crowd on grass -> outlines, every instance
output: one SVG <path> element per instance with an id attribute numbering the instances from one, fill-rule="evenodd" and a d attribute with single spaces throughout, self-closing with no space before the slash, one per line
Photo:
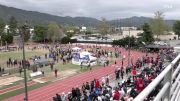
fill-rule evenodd
<path id="1" fill-rule="evenodd" d="M 28 46 L 28 50 L 32 50 L 33 51 L 37 50 L 42 49 L 48 50 L 48 53 L 44 54 L 44 56 L 39 56 L 38 54 L 32 57 L 28 58 L 26 58 L 25 65 L 29 70 L 32 69 L 33 72 L 36 72 L 38 69 L 31 68 L 35 63 L 35 61 L 40 59 L 45 59 L 52 60 L 49 65 L 50 69 L 55 72 L 55 77 L 57 77 L 57 68 L 54 68 L 54 64 L 58 63 L 62 63 L 64 65 L 69 64 L 73 56 L 72 46 L 73 47 L 79 47 L 83 49 L 85 51 L 91 52 L 92 53 L 99 59 L 103 57 L 108 58 L 112 58 L 114 55 L 117 57 L 119 56 L 119 52 L 115 52 L 115 54 L 111 51 L 107 51 L 106 49 L 101 48 L 101 46 L 94 46 L 96 45 L 91 46 L 75 45 L 69 45 L 57 44 L 55 45 L 39 45 L 31 46 L 33 47 Z M 23 71 L 23 60 L 21 59 L 17 59 L 14 57 L 9 57 L 6 62 L 6 67 L 13 69 L 14 68 L 18 68 L 19 74 L 21 75 Z M 9 71 L 5 71 L 3 67 L 2 66 L 2 70 L 6 72 L 1 72 L 2 75 L 2 73 L 6 73 Z M 103 64 L 104 66 L 109 65 L 109 61 L 107 61 L 106 65 L 105 63 Z M 37 67 L 42 67 L 45 65 L 39 65 Z M 89 69 L 92 69 L 90 65 L 88 65 L 87 68 L 90 67 Z M 81 68 L 85 67 L 86 66 L 81 66 Z M 40 71 L 43 72 L 44 75 L 44 71 Z M 34 64 L 33 63 L 34 61 Z"/>
<path id="2" fill-rule="evenodd" d="M 83 83 L 81 87 L 75 87 L 67 94 L 64 93 L 60 94 L 57 93 L 53 98 L 53 101 L 132 101 L 139 93 L 143 91 L 143 89 L 155 79 L 161 72 L 165 67 L 163 64 L 164 64 L 168 61 L 172 61 L 177 55 L 175 52 L 174 54 L 172 50 L 163 50 L 158 53 L 157 57 L 152 57 L 147 55 L 140 58 L 134 63 L 136 64 L 131 63 L 131 66 L 124 69 L 123 65 L 120 67 L 118 66 L 114 73 L 116 82 L 115 85 L 111 85 L 110 81 L 114 81 L 114 79 L 108 75 L 99 80 L 100 79 L 95 79 L 90 82 Z M 163 82 L 161 82 L 150 94 L 145 100 L 145 101 L 149 101 L 153 99 L 155 95 L 157 95 L 160 89 L 161 87 L 162 89 Z"/>

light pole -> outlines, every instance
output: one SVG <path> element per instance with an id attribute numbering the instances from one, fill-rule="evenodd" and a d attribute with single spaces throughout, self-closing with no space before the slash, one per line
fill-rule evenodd
<path id="1" fill-rule="evenodd" d="M 22 44 L 23 48 L 22 46 L 23 50 L 23 64 L 24 74 L 24 78 L 25 92 L 25 96 L 24 100 L 27 101 L 28 101 L 28 94 L 27 83 L 26 70 L 26 64 L 25 60 L 26 62 L 25 58 L 25 54 L 24 41 L 24 35 L 26 34 L 27 24 L 25 23 L 22 27 L 21 31 L 22 30 L 21 34 L 22 36 Z"/>
<path id="2" fill-rule="evenodd" d="M 128 50 L 128 68 L 130 68 L 130 27 L 129 29 L 129 37 Z"/>

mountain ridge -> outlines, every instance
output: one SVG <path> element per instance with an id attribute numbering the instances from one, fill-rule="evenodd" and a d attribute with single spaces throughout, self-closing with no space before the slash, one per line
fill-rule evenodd
<path id="1" fill-rule="evenodd" d="M 5 6 L 0 4 L 0 19 L 4 20 L 7 23 L 10 17 L 12 16 L 16 17 L 17 21 L 21 24 L 22 24 L 26 21 L 28 21 L 30 24 L 35 25 L 48 24 L 50 22 L 57 22 L 59 24 L 66 25 L 70 25 L 83 26 L 81 25 L 90 26 L 97 26 L 97 24 L 101 21 L 95 18 L 89 17 L 77 17 L 65 16 L 65 17 L 49 14 L 36 11 L 30 11 L 17 8 Z M 117 26 L 134 26 L 139 27 L 143 25 L 145 23 L 151 23 L 149 22 L 153 19 L 151 18 L 146 17 L 142 16 L 138 17 L 137 16 L 133 16 L 133 17 L 121 19 L 115 20 L 111 20 L 109 21 L 110 25 Z M 176 20 L 165 20 L 168 26 L 172 27 L 172 26 Z"/>

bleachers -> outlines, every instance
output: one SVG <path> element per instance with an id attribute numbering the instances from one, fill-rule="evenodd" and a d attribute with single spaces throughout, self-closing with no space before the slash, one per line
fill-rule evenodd
<path id="1" fill-rule="evenodd" d="M 156 87 L 161 83 L 163 83 L 163 86 L 160 91 L 155 97 L 153 100 L 156 101 L 180 101 L 180 63 L 179 65 L 180 59 L 180 54 L 179 54 L 158 76 L 139 94 L 133 101 L 142 101 L 152 92 L 155 87 Z"/>

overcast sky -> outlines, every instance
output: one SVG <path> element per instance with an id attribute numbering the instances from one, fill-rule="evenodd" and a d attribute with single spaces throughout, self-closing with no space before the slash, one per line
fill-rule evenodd
<path id="1" fill-rule="evenodd" d="M 180 0 L 0 0 L 0 4 L 6 5 L 7 6 L 14 7 L 27 10 L 43 12 L 43 13 L 47 13 L 60 16 L 70 16 L 74 17 L 79 16 L 92 17 L 100 19 L 102 17 L 104 17 L 110 20 L 113 19 L 129 17 L 136 16 L 140 16 L 153 17 L 153 13 L 156 11 L 160 11 L 164 12 L 165 18 L 166 19 L 180 19 Z"/>

